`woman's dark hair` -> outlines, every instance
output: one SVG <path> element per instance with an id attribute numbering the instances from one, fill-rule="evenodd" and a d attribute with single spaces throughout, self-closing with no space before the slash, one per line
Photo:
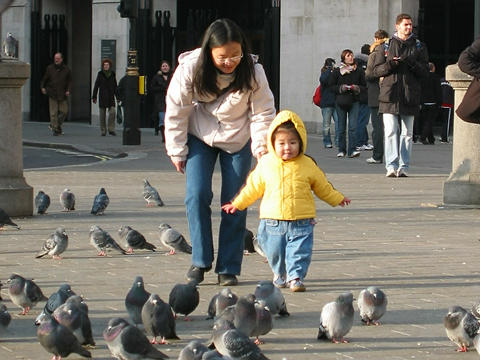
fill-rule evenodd
<path id="1" fill-rule="evenodd" d="M 214 94 L 219 95 L 221 92 L 217 85 L 217 70 L 214 65 L 211 53 L 212 48 L 219 47 L 231 42 L 238 42 L 241 46 L 243 56 L 235 70 L 235 78 L 231 86 L 232 91 L 252 90 L 252 80 L 255 81 L 254 64 L 251 56 L 250 48 L 245 35 L 238 25 L 229 19 L 223 18 L 215 21 L 208 27 L 204 34 L 201 46 L 201 53 L 193 75 L 193 88 L 201 95 Z"/>
<path id="2" fill-rule="evenodd" d="M 333 68 L 335 64 L 335 60 L 332 58 L 326 58 L 324 64 L 324 65 L 321 69 L 321 71 L 322 73 L 329 68 Z"/>
<path id="3" fill-rule="evenodd" d="M 349 49 L 346 49 L 342 51 L 341 56 L 341 61 L 344 62 L 345 60 L 346 55 L 350 53 L 353 54 L 353 51 Z"/>
<path id="4" fill-rule="evenodd" d="M 275 141 L 276 136 L 278 132 L 279 131 L 288 131 L 294 133 L 295 133 L 298 138 L 299 142 L 299 146 L 300 152 L 303 152 L 303 141 L 294 124 L 291 120 L 282 123 L 278 126 L 275 129 L 272 134 L 271 139 L 272 145 Z"/>

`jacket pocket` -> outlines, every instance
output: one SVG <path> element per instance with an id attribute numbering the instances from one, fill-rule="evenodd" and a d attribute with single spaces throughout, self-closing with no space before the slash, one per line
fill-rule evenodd
<path id="1" fill-rule="evenodd" d="M 392 81 L 392 79 L 390 78 L 384 78 L 382 82 L 381 82 L 378 100 L 381 102 L 385 103 L 396 102 L 398 101 L 398 85 L 396 81 Z"/>

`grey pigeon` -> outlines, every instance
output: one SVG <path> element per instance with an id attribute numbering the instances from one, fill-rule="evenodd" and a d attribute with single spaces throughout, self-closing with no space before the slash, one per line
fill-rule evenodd
<path id="1" fill-rule="evenodd" d="M 179 355 L 178 360 L 201 360 L 203 354 L 209 351 L 209 350 L 204 344 L 197 340 L 192 340 L 182 349 Z"/>
<path id="2" fill-rule="evenodd" d="M 158 207 L 164 206 L 164 204 L 157 190 L 153 187 L 150 184 L 145 178 L 144 181 L 143 197 L 147 202 L 147 206 L 160 206 Z"/>
<path id="3" fill-rule="evenodd" d="M 143 307 L 141 315 L 142 315 L 142 320 L 146 333 L 153 336 L 152 344 L 158 343 L 160 344 L 167 344 L 166 339 L 179 339 L 176 333 L 176 326 L 174 317 L 170 305 L 166 303 L 156 294 L 152 294 L 146 302 Z M 156 339 L 158 336 L 162 339 L 158 342 Z"/>
<path id="4" fill-rule="evenodd" d="M 214 323 L 213 336 L 215 348 L 221 355 L 230 357 L 234 359 L 263 360 L 268 359 L 260 350 L 256 344 L 249 339 L 249 337 L 242 332 L 235 328 L 233 324 L 226 320 L 220 319 Z"/>
<path id="5" fill-rule="evenodd" d="M 61 305 L 54 311 L 53 316 L 58 322 L 68 328 L 75 336 L 79 342 L 83 345 L 95 346 L 95 343 L 93 339 L 91 324 L 88 314 L 83 311 L 79 306 L 72 302 L 68 302 Z"/>
<path id="6" fill-rule="evenodd" d="M 134 229 L 129 226 L 123 225 L 118 231 L 120 238 L 124 240 L 125 247 L 127 247 L 127 252 L 132 254 L 134 249 L 144 249 L 148 250 L 155 251 L 156 246 L 146 241 L 145 237 L 141 233 Z"/>
<path id="7" fill-rule="evenodd" d="M 161 241 L 163 245 L 170 249 L 169 255 L 172 255 L 176 253 L 176 251 L 183 252 L 188 254 L 192 254 L 192 248 L 187 242 L 184 236 L 167 224 L 161 224 L 159 227 L 159 232 L 160 232 L 159 236 Z"/>
<path id="8" fill-rule="evenodd" d="M 202 355 L 201 360 L 219 360 L 226 359 L 228 358 L 224 357 L 215 350 L 211 350 L 207 352 L 206 352 Z M 229 357 L 228 359 L 230 359 Z"/>
<path id="9" fill-rule="evenodd" d="M 91 214 L 96 215 L 103 215 L 105 210 L 109 204 L 109 198 L 104 188 L 102 187 L 99 192 L 100 193 L 95 196 L 93 203 L 91 211 Z"/>
<path id="10" fill-rule="evenodd" d="M 360 292 L 357 302 L 361 320 L 367 325 L 374 323 L 375 325 L 379 325 L 378 320 L 383 316 L 386 311 L 388 301 L 386 296 L 384 292 L 378 288 L 374 286 L 370 286 Z"/>
<path id="11" fill-rule="evenodd" d="M 98 256 L 106 256 L 106 251 L 113 249 L 125 255 L 127 252 L 111 237 L 109 233 L 105 231 L 96 225 L 92 225 L 90 229 L 89 237 L 90 239 L 90 243 L 99 251 Z"/>
<path id="12" fill-rule="evenodd" d="M 349 342 L 343 337 L 352 329 L 354 313 L 353 302 L 353 294 L 350 292 L 346 292 L 337 297 L 337 299 L 333 302 L 327 303 L 322 309 L 320 317 L 320 324 L 317 339 L 328 339 L 335 343 L 343 342 L 345 343 Z"/>
<path id="13" fill-rule="evenodd" d="M 87 350 L 83 348 L 73 333 L 66 327 L 58 323 L 54 318 L 50 317 L 51 318 L 45 318 L 39 326 L 37 330 L 37 336 L 40 343 L 47 352 L 54 354 L 54 359 L 60 359 L 69 355 L 72 353 L 78 354 L 84 357 L 91 358 L 91 353 Z"/>
<path id="14" fill-rule="evenodd" d="M 134 324 L 142 324 L 142 309 L 151 294 L 145 290 L 144 285 L 143 279 L 141 276 L 137 276 L 134 281 L 133 285 L 127 294 L 125 300 L 125 305 L 128 313 L 131 320 Z"/>
<path id="15" fill-rule="evenodd" d="M 238 301 L 238 297 L 228 288 L 223 288 L 220 292 L 214 295 L 211 300 L 208 307 L 208 315 L 207 319 L 212 319 L 218 315 L 223 312 L 223 310 L 229 306 L 234 305 Z"/>
<path id="16" fill-rule="evenodd" d="M 37 211 L 38 214 L 45 214 L 47 209 L 50 205 L 50 197 L 44 191 L 40 190 L 36 196 L 35 199 L 35 207 Z"/>
<path id="17" fill-rule="evenodd" d="M 5 332 L 11 320 L 11 316 L 8 311 L 6 305 L 2 304 L 0 306 L 0 332 Z"/>
<path id="18" fill-rule="evenodd" d="M 273 282 L 269 281 L 260 281 L 257 286 L 254 294 L 257 300 L 264 300 L 265 304 L 269 309 L 272 315 L 288 316 L 290 315 L 287 309 L 285 299 L 282 293 L 278 288 L 273 285 Z"/>
<path id="19" fill-rule="evenodd" d="M 20 230 L 20 228 L 17 224 L 13 222 L 7 213 L 1 208 L 0 209 L 0 230 L 4 230 L 3 229 L 5 225 L 9 225 L 15 227 Z"/>
<path id="20" fill-rule="evenodd" d="M 448 338 L 458 346 L 457 352 L 467 352 L 469 347 L 473 345 L 473 341 L 480 327 L 478 320 L 469 312 L 460 306 L 451 306 L 448 310 L 447 314 L 444 318 L 444 324 Z"/>
<path id="21" fill-rule="evenodd" d="M 250 334 L 250 336 L 255 336 L 256 338 L 254 342 L 258 345 L 265 343 L 259 339 L 259 336 L 265 335 L 271 331 L 273 327 L 273 323 L 272 316 L 269 309 L 265 304 L 264 300 L 260 300 L 255 302 L 256 317 L 256 324 L 253 330 Z"/>
<path id="22" fill-rule="evenodd" d="M 61 259 L 61 254 L 67 249 L 68 245 L 68 236 L 65 231 L 65 227 L 59 227 L 49 237 L 44 243 L 41 249 L 35 257 L 40 258 L 46 255 L 50 255 L 54 259 Z"/>
<path id="23" fill-rule="evenodd" d="M 67 304 L 73 304 L 77 307 L 83 312 L 87 314 L 89 313 L 88 305 L 87 305 L 82 296 L 76 295 L 72 295 L 64 302 Z"/>
<path id="24" fill-rule="evenodd" d="M 247 336 L 251 336 L 252 333 L 256 326 L 256 317 L 257 315 L 255 307 L 255 297 L 252 293 L 239 298 L 235 306 L 234 320 L 233 323 L 236 329 L 242 332 Z"/>
<path id="25" fill-rule="evenodd" d="M 64 304 L 67 299 L 71 296 L 75 295 L 69 284 L 62 284 L 58 290 L 50 295 L 41 313 L 37 317 L 35 321 L 35 325 L 39 326 L 43 318 L 51 316 L 55 310 L 61 305 Z"/>
<path id="26" fill-rule="evenodd" d="M 23 309 L 22 313 L 19 315 L 26 315 L 32 307 L 33 307 L 40 301 L 45 301 L 49 299 L 45 297 L 40 288 L 33 280 L 28 280 L 17 274 L 12 274 L 7 281 L 8 287 L 8 293 L 10 298 L 13 303 Z"/>
<path id="27" fill-rule="evenodd" d="M 75 195 L 69 190 L 71 189 L 65 188 L 60 195 L 60 202 L 63 207 L 63 211 L 71 211 L 75 210 Z"/>
<path id="28" fill-rule="evenodd" d="M 126 320 L 119 318 L 114 318 L 109 320 L 107 328 L 103 332 L 103 337 L 112 355 L 118 359 L 142 359 L 146 360 L 161 359 L 166 359 L 170 357 L 155 348 L 148 340 L 144 333 L 136 327 L 129 324 Z"/>
<path id="29" fill-rule="evenodd" d="M 18 57 L 18 41 L 13 35 L 11 32 L 8 32 L 6 38 L 3 43 L 3 51 L 4 55 L 8 58 L 12 58 L 17 59 Z"/>
<path id="30" fill-rule="evenodd" d="M 188 315 L 196 309 L 198 305 L 200 300 L 200 296 L 198 291 L 198 287 L 197 282 L 193 281 L 186 284 L 176 284 L 172 289 L 169 295 L 169 303 L 175 315 L 177 314 L 181 314 L 185 315 L 184 320 L 188 320 Z"/>

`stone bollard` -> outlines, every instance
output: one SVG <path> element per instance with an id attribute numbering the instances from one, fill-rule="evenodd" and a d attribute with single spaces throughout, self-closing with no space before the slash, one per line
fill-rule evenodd
<path id="1" fill-rule="evenodd" d="M 18 61 L 6 61 L 0 62 L 0 111 L 1 115 L 0 128 L 0 208 L 2 208 L 11 216 L 31 216 L 33 213 L 33 188 L 27 184 L 23 175 L 22 123 L 21 104 L 22 97 L 21 90 L 22 87 L 30 75 L 30 65 L 26 63 Z"/>
<path id="2" fill-rule="evenodd" d="M 443 200 L 444 204 L 468 205 L 480 205 L 480 124 L 467 123 L 454 114 L 453 148 L 452 171 L 447 179 L 444 183 L 443 192 Z M 461 102 L 473 77 L 464 73 L 455 64 L 447 66 L 446 71 L 446 78 L 451 84 L 455 92 L 455 110 Z"/>

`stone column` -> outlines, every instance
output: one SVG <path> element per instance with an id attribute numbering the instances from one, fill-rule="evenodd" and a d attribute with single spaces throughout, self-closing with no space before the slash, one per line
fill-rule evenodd
<path id="1" fill-rule="evenodd" d="M 445 204 L 471 205 L 480 205 L 480 124 L 467 123 L 454 114 L 454 129 L 453 148 L 452 171 L 447 179 L 444 183 L 443 194 L 443 200 Z M 455 92 L 455 110 L 461 102 L 472 79 L 472 77 L 464 73 L 455 65 L 449 65 L 446 69 L 446 78 L 451 84 Z"/>
<path id="2" fill-rule="evenodd" d="M 22 97 L 21 89 L 30 75 L 30 65 L 26 63 L 18 61 L 9 61 L 0 62 L 0 112 L 1 116 L 0 125 L 0 207 L 4 209 L 10 216 L 31 216 L 33 213 L 33 188 L 27 184 L 23 175 L 22 123 L 21 104 Z"/>

